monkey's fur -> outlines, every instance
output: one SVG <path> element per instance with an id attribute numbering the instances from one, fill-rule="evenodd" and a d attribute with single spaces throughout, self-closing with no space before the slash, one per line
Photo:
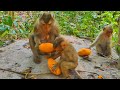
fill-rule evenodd
<path id="1" fill-rule="evenodd" d="M 48 53 L 44 53 L 39 50 L 38 47 L 41 43 L 46 43 L 50 42 L 48 43 L 53 43 L 55 39 L 55 38 L 59 36 L 59 29 L 58 24 L 57 24 L 53 14 L 52 14 L 49 12 L 44 12 L 37 20 L 34 27 L 34 31 L 33 34 L 29 36 L 29 42 L 34 58 L 34 62 L 36 63 L 40 63 L 41 61 L 41 56 L 42 54 L 46 54 Z"/>
<path id="2" fill-rule="evenodd" d="M 60 60 L 59 60 L 57 65 L 54 65 L 56 66 L 52 68 L 55 69 L 55 67 L 59 65 L 61 69 L 63 76 L 63 77 L 67 78 L 71 78 L 69 72 L 69 70 L 74 70 L 75 71 L 76 66 L 77 68 L 78 62 L 78 56 L 77 52 L 74 47 L 73 47 L 71 43 L 68 42 L 68 41 L 61 37 L 57 37 L 54 42 L 53 45 L 56 50 L 57 54 L 56 53 L 53 57 L 52 55 L 52 58 L 55 59 L 60 56 Z"/>
<path id="3" fill-rule="evenodd" d="M 89 48 L 93 48 L 91 47 L 96 46 L 96 50 L 98 55 L 103 56 L 111 56 L 111 42 L 113 30 L 111 25 L 106 25 L 108 26 L 105 26 L 101 32 L 99 34 L 95 40 L 90 46 Z"/>

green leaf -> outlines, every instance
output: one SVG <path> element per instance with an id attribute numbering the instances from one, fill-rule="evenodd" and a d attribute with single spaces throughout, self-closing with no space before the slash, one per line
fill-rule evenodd
<path id="1" fill-rule="evenodd" d="M 20 33 L 24 33 L 22 29 L 19 29 Z"/>
<path id="2" fill-rule="evenodd" d="M 9 32 L 6 30 L 1 36 L 1 37 L 5 37 Z"/>
<path id="3" fill-rule="evenodd" d="M 7 25 L 12 26 L 13 20 L 12 22 L 12 18 L 9 16 L 5 17 L 3 17 L 2 20 L 3 24 Z"/>
<path id="4" fill-rule="evenodd" d="M 4 25 L 1 24 L 0 27 L 0 31 L 4 31 L 8 29 L 8 26 Z"/>
<path id="5" fill-rule="evenodd" d="M 0 41 L 0 46 L 3 46 L 4 44 L 4 42 Z"/>
<path id="6" fill-rule="evenodd" d="M 13 22 L 16 27 L 18 26 L 18 23 L 15 21 Z"/>
<path id="7" fill-rule="evenodd" d="M 7 27 L 0 27 L 0 31 L 4 31 L 7 30 Z"/>
<path id="8" fill-rule="evenodd" d="M 11 17 L 9 15 L 8 18 L 8 25 L 11 26 L 12 26 L 13 22 Z"/>

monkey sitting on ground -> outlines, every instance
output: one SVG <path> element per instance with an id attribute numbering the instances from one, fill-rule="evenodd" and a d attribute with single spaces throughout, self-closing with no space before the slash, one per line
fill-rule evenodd
<path id="1" fill-rule="evenodd" d="M 30 47 L 32 51 L 34 59 L 35 64 L 36 63 L 40 63 L 41 61 L 41 57 L 43 54 L 47 54 L 48 53 L 44 53 L 39 50 L 38 46 L 42 43 L 53 43 L 55 39 L 55 38 L 59 36 L 59 29 L 58 24 L 57 24 L 53 14 L 52 14 L 49 12 L 44 12 L 37 20 L 34 27 L 34 31 L 32 35 L 29 36 L 29 41 Z"/>
<path id="2" fill-rule="evenodd" d="M 36 49 L 40 47 L 38 46 L 42 43 L 41 42 L 39 38 L 39 35 L 35 35 L 34 38 L 35 43 L 35 47 Z"/>
<path id="3" fill-rule="evenodd" d="M 100 32 L 100 33 L 95 40 L 90 46 L 89 48 L 94 47 L 92 46 L 96 46 L 96 50 L 98 55 L 105 57 L 106 56 L 111 56 L 111 42 L 113 30 L 111 25 L 108 25 L 103 28 L 103 31 Z"/>
<path id="4" fill-rule="evenodd" d="M 76 66 L 77 68 L 78 62 L 78 56 L 77 52 L 73 46 L 72 45 L 72 44 L 67 41 L 63 38 L 61 37 L 57 37 L 54 42 L 53 45 L 57 53 L 53 56 L 51 58 L 55 59 L 54 60 L 60 56 L 60 61 L 59 59 L 58 64 L 57 64 L 53 67 L 53 71 L 57 66 L 60 66 L 63 76 L 64 77 L 69 79 L 70 78 L 71 78 L 69 74 L 70 69 L 71 70 L 74 70 L 75 71 Z"/>

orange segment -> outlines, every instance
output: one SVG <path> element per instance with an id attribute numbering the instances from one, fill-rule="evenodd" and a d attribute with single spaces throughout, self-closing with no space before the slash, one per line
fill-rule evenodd
<path id="1" fill-rule="evenodd" d="M 91 54 L 91 50 L 87 48 L 82 48 L 78 51 L 78 55 L 81 56 L 89 56 Z"/>
<path id="2" fill-rule="evenodd" d="M 53 51 L 53 44 L 51 43 L 43 43 L 39 45 L 39 50 L 43 52 L 49 53 Z"/>
<path id="3" fill-rule="evenodd" d="M 54 71 L 52 68 L 56 63 L 57 65 L 57 62 L 51 58 L 49 58 L 48 61 L 48 67 L 52 73 L 56 75 L 60 75 L 61 73 L 60 67 L 57 67 Z"/>

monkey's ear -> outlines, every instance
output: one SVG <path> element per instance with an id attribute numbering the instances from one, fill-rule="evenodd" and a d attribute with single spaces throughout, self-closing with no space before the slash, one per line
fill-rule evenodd
<path id="1" fill-rule="evenodd" d="M 55 15 L 53 14 L 50 15 L 54 18 L 55 18 Z"/>
<path id="2" fill-rule="evenodd" d="M 54 18 L 55 18 L 55 16 L 51 11 L 51 17 Z"/>
<path id="3" fill-rule="evenodd" d="M 62 43 L 61 45 L 63 49 L 65 49 L 67 45 L 66 43 Z"/>
<path id="4" fill-rule="evenodd" d="M 64 49 L 67 45 L 66 41 L 63 41 L 61 44 L 62 48 Z"/>
<path id="5" fill-rule="evenodd" d="M 40 19 L 45 15 L 45 11 L 41 11 L 39 15 L 39 19 Z"/>
<path id="6" fill-rule="evenodd" d="M 40 13 L 38 16 L 40 20 L 43 15 L 43 13 Z"/>

